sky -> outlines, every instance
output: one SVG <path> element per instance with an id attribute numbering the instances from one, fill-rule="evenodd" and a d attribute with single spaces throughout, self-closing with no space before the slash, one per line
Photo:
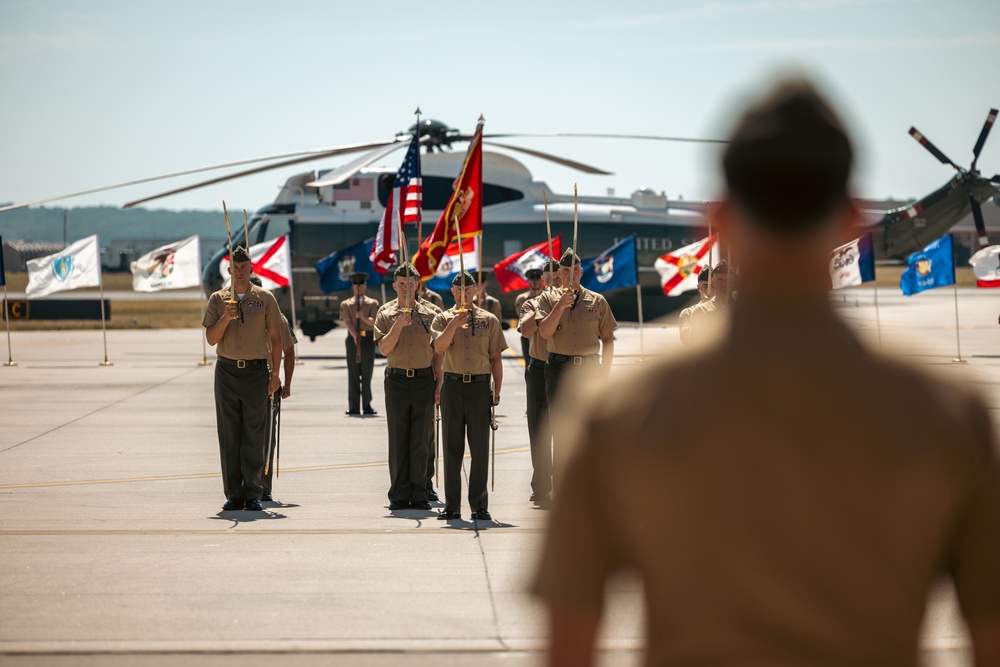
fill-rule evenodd
<path id="1" fill-rule="evenodd" d="M 952 174 L 906 133 L 913 124 L 959 165 L 969 166 L 972 148 L 990 108 L 1000 106 L 1000 3 L 993 0 L 638 0 L 554 2 L 397 2 L 172 0 L 168 2 L 4 0 L 0 5 L 0 202 L 21 202 L 189 168 L 269 154 L 389 138 L 413 124 L 413 109 L 470 133 L 483 113 L 487 132 L 605 132 L 724 139 L 743 104 L 788 71 L 812 76 L 835 105 L 854 137 L 858 156 L 853 188 L 858 196 L 903 199 L 920 196 L 944 183 Z M 604 195 L 610 187 L 624 197 L 641 186 L 698 201 L 719 196 L 718 148 L 694 144 L 595 139 L 528 138 L 507 141 L 603 167 L 614 176 L 589 176 L 545 161 L 513 155 L 556 192 Z M 354 155 L 266 173 L 151 203 L 150 208 L 185 209 L 256 209 L 272 200 L 287 177 L 310 169 L 335 167 Z M 52 206 L 114 205 L 199 180 L 183 177 L 72 199 Z M 1000 136 L 991 136 L 978 162 L 984 174 L 1000 173 Z M 395 167 L 404 155 L 387 159 Z"/>

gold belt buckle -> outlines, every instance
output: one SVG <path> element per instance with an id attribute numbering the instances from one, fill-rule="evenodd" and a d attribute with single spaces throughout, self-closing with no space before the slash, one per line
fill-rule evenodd
<path id="1" fill-rule="evenodd" d="M 576 366 L 582 365 L 582 363 L 583 357 L 579 356 L 574 356 L 573 359 L 573 365 L 578 365 Z"/>
<path id="2" fill-rule="evenodd" d="M 462 377 L 462 382 L 465 383 L 471 383 L 472 379 L 472 375 L 470 374 L 463 374 Z"/>
<path id="3" fill-rule="evenodd" d="M 409 369 L 405 369 L 407 378 L 413 378 L 415 375 L 415 369 L 413 369 L 407 368 Z"/>
<path id="4" fill-rule="evenodd" d="M 237 360 L 237 368 L 240 369 L 244 369 L 246 366 L 246 360 L 240 359 L 241 360 Z"/>

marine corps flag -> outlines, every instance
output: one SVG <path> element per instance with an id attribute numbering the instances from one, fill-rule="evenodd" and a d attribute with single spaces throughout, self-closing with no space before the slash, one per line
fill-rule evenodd
<path id="1" fill-rule="evenodd" d="M 454 187 L 453 192 L 431 235 L 425 239 L 411 261 L 424 280 L 436 274 L 439 262 L 455 236 L 455 217 L 463 239 L 482 233 L 482 139 L 483 123 L 481 119 L 472 138 L 461 173 Z"/>

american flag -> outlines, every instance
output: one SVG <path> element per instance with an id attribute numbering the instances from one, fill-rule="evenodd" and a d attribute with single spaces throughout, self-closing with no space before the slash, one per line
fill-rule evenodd
<path id="1" fill-rule="evenodd" d="M 403 162 L 396 175 L 392 190 L 389 193 L 385 209 L 372 248 L 370 257 L 376 270 L 382 273 L 387 273 L 388 269 L 396 263 L 395 251 L 399 249 L 400 208 L 402 208 L 402 223 L 417 223 L 421 222 L 422 200 L 422 184 L 419 149 L 419 135 L 415 134 L 411 142 Z"/>

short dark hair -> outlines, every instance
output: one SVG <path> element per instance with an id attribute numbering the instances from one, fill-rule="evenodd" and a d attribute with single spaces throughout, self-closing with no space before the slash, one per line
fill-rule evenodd
<path id="1" fill-rule="evenodd" d="M 813 230 L 848 199 L 847 187 L 853 159 L 851 143 L 840 121 L 830 106 L 810 83 L 803 80 L 788 80 L 779 84 L 763 101 L 747 110 L 738 124 L 723 155 L 723 168 L 731 199 L 745 210 L 757 225 L 771 232 L 783 235 L 792 235 Z"/>
<path id="2" fill-rule="evenodd" d="M 697 275 L 697 282 L 700 283 L 704 282 L 708 282 L 712 270 L 708 267 L 704 267 Z"/>

